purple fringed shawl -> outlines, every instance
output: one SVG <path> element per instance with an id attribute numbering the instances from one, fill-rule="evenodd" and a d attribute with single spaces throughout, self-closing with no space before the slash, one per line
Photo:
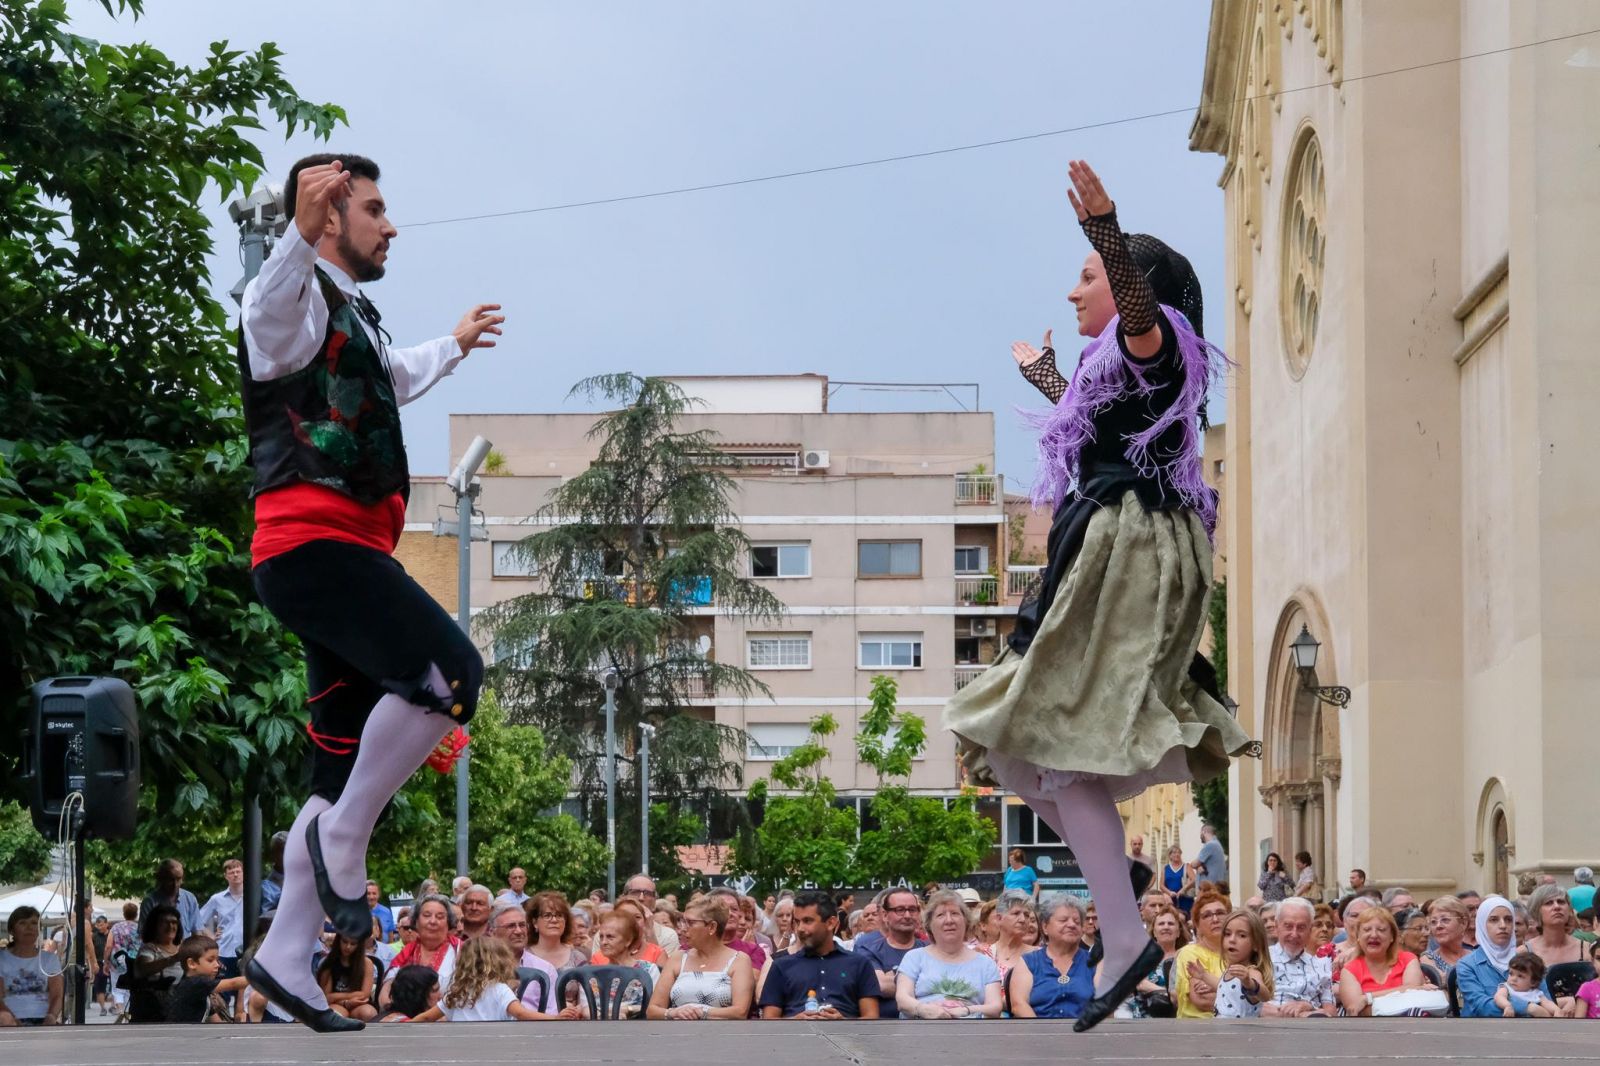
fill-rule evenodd
<path id="1" fill-rule="evenodd" d="M 1028 422 L 1039 431 L 1039 472 L 1032 491 L 1033 503 L 1055 509 L 1068 494 L 1077 492 L 1083 447 L 1095 439 L 1093 415 L 1130 391 L 1145 396 L 1154 391 L 1135 362 L 1124 356 L 1117 335 L 1119 318 L 1113 318 L 1104 331 L 1084 348 L 1067 390 L 1049 412 L 1023 412 Z M 1145 431 L 1127 437 L 1126 457 L 1142 478 L 1160 477 L 1176 491 L 1183 504 L 1201 516 L 1209 536 L 1215 532 L 1217 495 L 1203 482 L 1203 442 L 1198 421 L 1213 373 L 1224 373 L 1229 361 L 1224 353 L 1195 332 L 1180 311 L 1162 304 L 1176 337 L 1177 353 L 1183 372 L 1183 385 L 1176 399 Z M 1155 443 L 1174 424 L 1182 426 L 1183 447 L 1175 454 L 1156 454 Z"/>

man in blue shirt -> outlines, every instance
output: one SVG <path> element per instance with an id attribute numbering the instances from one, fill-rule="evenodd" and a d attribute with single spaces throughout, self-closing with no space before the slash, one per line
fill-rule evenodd
<path id="1" fill-rule="evenodd" d="M 382 938 L 384 943 L 392 942 L 395 936 L 395 923 L 392 911 L 381 902 L 381 892 L 379 884 L 373 880 L 368 880 L 365 887 L 367 903 L 374 917 L 378 919 L 380 923 Z"/>
<path id="2" fill-rule="evenodd" d="M 794 932 L 803 949 L 800 953 L 779 955 L 774 959 L 760 997 L 763 1019 L 773 1020 L 783 1018 L 803 1020 L 878 1019 L 880 985 L 872 962 L 863 956 L 840 949 L 834 939 L 837 928 L 836 904 L 824 893 L 810 889 L 795 896 L 793 915 Z"/>
<path id="3" fill-rule="evenodd" d="M 1227 892 L 1229 887 L 1228 876 L 1228 865 L 1226 855 L 1217 837 L 1217 833 L 1214 827 L 1208 824 L 1201 827 L 1202 846 L 1193 865 L 1197 876 L 1197 881 L 1208 881 L 1214 883 L 1222 892 Z"/>
<path id="4" fill-rule="evenodd" d="M 181 938 L 185 939 L 200 930 L 200 905 L 192 892 L 182 887 L 185 873 L 182 863 L 174 859 L 165 859 L 157 867 L 155 888 L 145 898 L 141 905 L 141 915 L 147 915 L 157 905 L 173 906 L 179 913 Z"/>
<path id="5" fill-rule="evenodd" d="M 224 979 L 239 976 L 238 958 L 244 945 L 243 912 L 243 865 L 239 859 L 228 859 L 223 866 L 226 887 L 210 897 L 199 913 L 196 929 L 214 936 L 218 944 L 218 953 L 221 966 L 219 976 Z"/>
<path id="6" fill-rule="evenodd" d="M 886 1019 L 899 1018 L 896 1000 L 898 969 L 905 955 L 914 948 L 927 946 L 928 941 L 918 936 L 921 905 L 915 893 L 909 888 L 888 889 L 879 897 L 880 929 L 865 933 L 856 939 L 853 951 L 871 962 L 879 982 L 879 1017 Z"/>
<path id="7" fill-rule="evenodd" d="M 1019 848 L 1013 848 L 1009 854 L 1009 866 L 1004 875 L 1003 886 L 1004 890 L 1015 890 L 1024 892 L 1037 901 L 1039 893 L 1038 877 L 1034 869 L 1025 862 L 1025 853 Z"/>

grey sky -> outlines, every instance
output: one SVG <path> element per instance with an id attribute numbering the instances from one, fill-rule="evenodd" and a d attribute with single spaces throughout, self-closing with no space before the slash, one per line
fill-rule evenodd
<path id="1" fill-rule="evenodd" d="M 979 2 L 877 0 L 438 3 L 434 0 L 359 5 L 151 0 L 146 18 L 111 21 L 93 0 L 71 0 L 77 32 L 109 41 L 148 40 L 180 62 L 197 62 L 211 40 L 280 45 L 287 74 L 305 98 L 342 104 L 351 118 L 331 144 L 376 158 L 399 234 L 385 280 L 368 287 L 398 344 L 444 334 L 474 301 L 501 301 L 509 318 L 501 347 L 477 354 L 404 414 L 414 471 L 444 473 L 449 412 L 561 410 L 568 387 L 587 373 L 626 368 L 644 373 L 816 372 L 853 380 L 981 382 L 983 406 L 997 412 L 999 468 L 1018 489 L 1031 478 L 1033 445 L 1014 408 L 1041 401 L 1015 371 L 1008 345 L 1054 326 L 1064 361 L 1076 350 L 1066 296 L 1087 248 L 1064 195 L 1066 160 L 1082 156 L 1098 167 L 1127 227 L 1160 235 L 1190 257 L 1203 279 L 1213 337 L 1221 341 L 1223 294 L 1221 160 L 1186 150 L 1190 113 L 945 156 L 735 188 L 502 219 L 407 229 L 407 223 L 695 185 L 971 143 L 1181 108 L 1197 103 L 1210 5 L 1198 0 Z M 206 204 L 218 224 L 213 273 L 219 294 L 239 277 L 235 235 L 223 209 Z M 262 141 L 275 181 L 317 142 L 277 135 Z M 895 398 L 872 394 L 840 403 L 884 407 Z"/>

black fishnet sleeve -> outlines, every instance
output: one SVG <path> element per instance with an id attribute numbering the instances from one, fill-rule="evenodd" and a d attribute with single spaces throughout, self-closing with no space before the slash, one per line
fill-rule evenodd
<path id="1" fill-rule="evenodd" d="M 1147 333 L 1158 326 L 1159 308 L 1155 293 L 1148 280 L 1134 261 L 1114 209 L 1106 214 L 1086 218 L 1080 224 L 1094 249 L 1101 256 L 1120 318 L 1120 329 L 1123 336 L 1137 336 Z"/>
<path id="2" fill-rule="evenodd" d="M 1056 365 L 1054 348 L 1045 347 L 1041 357 L 1030 364 L 1020 365 L 1021 374 L 1053 403 L 1058 402 L 1067 389 L 1069 382 L 1060 373 Z"/>

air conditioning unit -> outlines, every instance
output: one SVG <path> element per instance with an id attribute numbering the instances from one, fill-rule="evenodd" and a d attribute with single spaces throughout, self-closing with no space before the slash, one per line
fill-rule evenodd
<path id="1" fill-rule="evenodd" d="M 827 470 L 830 465 L 830 453 L 826 450 L 806 450 L 803 455 L 803 468 L 809 470 Z"/>
<path id="2" fill-rule="evenodd" d="M 996 621 L 992 618 L 972 618 L 969 623 L 971 637 L 993 637 L 996 632 Z"/>

